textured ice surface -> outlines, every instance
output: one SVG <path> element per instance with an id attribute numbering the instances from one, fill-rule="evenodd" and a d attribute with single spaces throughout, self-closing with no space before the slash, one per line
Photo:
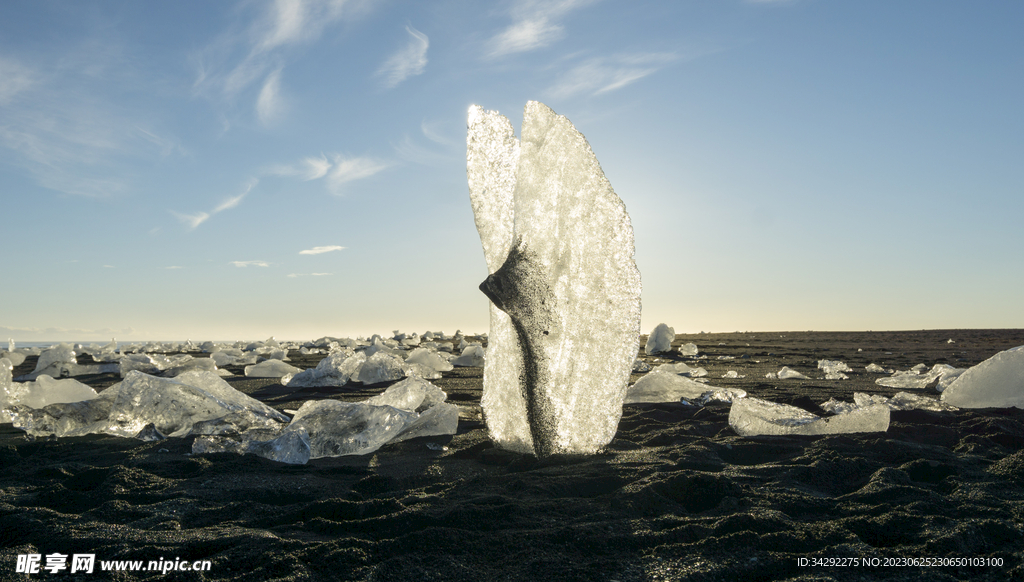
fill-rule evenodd
<path id="1" fill-rule="evenodd" d="M 811 379 L 803 374 L 784 366 L 780 370 L 777 374 L 777 379 L 802 379 L 806 380 Z"/>
<path id="2" fill-rule="evenodd" d="M 461 355 L 457 358 L 451 361 L 452 366 L 469 367 L 475 367 L 486 366 L 486 360 L 484 347 L 477 345 L 468 345 L 463 350 Z M 493 343 L 490 348 L 493 349 Z"/>
<path id="3" fill-rule="evenodd" d="M 625 396 L 624 403 L 663 402 L 677 402 L 681 398 L 694 399 L 715 388 L 708 385 L 674 373 L 657 369 L 644 376 L 629 388 Z"/>
<path id="4" fill-rule="evenodd" d="M 946 403 L 963 408 L 1010 407 L 1024 408 L 1024 346 L 1019 346 L 999 353 L 960 374 L 942 393 L 941 398 Z"/>
<path id="5" fill-rule="evenodd" d="M 245 366 L 244 371 L 245 375 L 249 377 L 280 378 L 288 374 L 294 374 L 300 372 L 299 369 L 284 362 L 278 359 L 269 359 L 255 365 Z"/>
<path id="6" fill-rule="evenodd" d="M 748 395 L 744 390 L 731 388 L 715 388 L 702 394 L 694 403 L 698 405 L 703 406 L 711 402 L 719 402 L 730 403 L 740 398 L 744 398 Z"/>
<path id="7" fill-rule="evenodd" d="M 733 401 L 729 417 L 729 425 L 741 436 L 774 435 L 811 435 L 868 432 L 885 432 L 889 426 L 890 408 L 884 405 L 874 405 L 856 408 L 842 414 L 823 418 L 796 407 L 748 397 Z"/>
<path id="8" fill-rule="evenodd" d="M 586 140 L 569 121 L 538 102 L 529 102 L 525 108 L 521 142 L 516 140 L 510 122 L 500 115 L 475 106 L 470 109 L 467 143 L 467 169 L 471 201 L 490 275 L 480 287 L 493 302 L 481 404 L 492 440 L 501 448 L 544 455 L 556 453 L 594 453 L 614 437 L 631 369 L 639 347 L 640 276 L 633 260 L 633 231 L 625 207 L 608 182 Z"/>
<path id="9" fill-rule="evenodd" d="M 354 379 L 365 384 L 372 384 L 400 379 L 404 377 L 403 363 L 402 359 L 387 352 L 383 351 L 378 351 L 361 364 L 357 375 Z"/>
<path id="10" fill-rule="evenodd" d="M 741 379 L 747 377 L 744 375 L 740 375 L 737 371 L 731 370 L 723 374 L 721 378 L 734 379 Z"/>
<path id="11" fill-rule="evenodd" d="M 865 370 L 870 373 L 891 373 L 881 366 L 877 364 L 872 363 L 865 367 Z"/>
<path id="12" fill-rule="evenodd" d="M 670 327 L 664 323 L 659 323 L 649 335 L 645 347 L 645 354 L 650 355 L 667 352 L 671 350 L 671 344 L 675 337 L 674 328 Z"/>
<path id="13" fill-rule="evenodd" d="M 638 358 L 636 358 L 633 363 L 632 370 L 635 373 L 642 373 L 651 371 L 651 366 L 642 360 Z"/>
<path id="14" fill-rule="evenodd" d="M 698 355 L 699 351 L 698 346 L 693 343 L 686 343 L 679 347 L 678 351 L 681 356 L 688 357 L 693 357 Z"/>

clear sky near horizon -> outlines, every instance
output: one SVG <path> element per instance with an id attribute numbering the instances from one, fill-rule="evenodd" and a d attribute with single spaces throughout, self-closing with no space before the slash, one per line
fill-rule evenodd
<path id="1" fill-rule="evenodd" d="M 643 286 L 643 331 L 665 321 L 679 332 L 754 330 L 868 330 L 1024 327 L 1024 34 L 1024 2 L 870 1 L 439 1 L 256 0 L 239 2 L 21 1 L 0 3 L 0 228 L 4 242 L 0 288 L 0 337 L 18 340 L 297 339 L 406 331 L 486 331 L 487 300 L 477 287 L 487 271 L 470 207 L 465 169 L 465 117 L 471 103 L 502 112 L 519 128 L 525 102 L 538 99 L 570 119 L 587 138 L 632 219 Z"/>

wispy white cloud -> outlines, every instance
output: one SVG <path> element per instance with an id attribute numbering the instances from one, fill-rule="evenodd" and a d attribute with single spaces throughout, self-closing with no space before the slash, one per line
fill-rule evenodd
<path id="1" fill-rule="evenodd" d="M 105 268 L 109 268 L 111 269 L 116 268 L 113 265 L 104 265 L 101 267 Z"/>
<path id="2" fill-rule="evenodd" d="M 249 5 L 258 6 L 256 14 L 248 13 L 245 20 L 235 23 L 202 51 L 192 56 L 197 70 L 193 88 L 199 94 L 208 96 L 232 105 L 262 79 L 262 84 L 254 102 L 257 116 L 266 124 L 268 113 L 280 114 L 280 72 L 290 59 L 290 50 L 317 41 L 328 28 L 344 20 L 353 19 L 366 12 L 373 3 L 368 0 L 276 0 L 270 3 Z"/>
<path id="3" fill-rule="evenodd" d="M 188 214 L 172 211 L 170 212 L 193 230 L 216 214 L 237 207 L 258 183 L 258 179 L 253 178 L 246 185 L 244 191 L 237 195 L 226 199 L 209 212 L 200 212 Z"/>
<path id="4" fill-rule="evenodd" d="M 546 91 L 555 97 L 562 98 L 580 94 L 590 94 L 595 95 L 615 91 L 656 72 L 680 58 L 674 53 L 643 53 L 608 57 L 591 58 L 573 67 L 567 72 L 560 74 L 560 80 Z"/>
<path id="5" fill-rule="evenodd" d="M 88 197 L 103 197 L 130 192 L 131 184 L 124 166 L 157 155 L 164 156 L 174 152 L 184 153 L 173 137 L 159 137 L 159 131 L 153 128 L 152 114 L 147 114 L 146 130 L 136 119 L 143 116 L 130 107 L 118 102 L 118 88 L 128 86 L 146 86 L 146 75 L 132 66 L 116 46 L 73 46 L 67 52 L 51 57 L 35 58 L 0 56 L 0 147 L 11 151 L 7 160 L 26 171 L 40 186 L 69 194 Z"/>
<path id="6" fill-rule="evenodd" d="M 327 177 L 328 183 L 333 192 L 337 194 L 341 192 L 341 187 L 346 183 L 356 180 L 368 178 L 386 169 L 391 164 L 387 162 L 367 157 L 343 158 L 335 157 L 335 162 Z"/>
<path id="7" fill-rule="evenodd" d="M 272 72 L 267 76 L 262 88 L 257 99 L 256 108 L 258 118 L 264 125 L 268 125 L 280 117 L 282 113 L 283 107 L 282 99 L 280 93 L 280 75 L 282 69 L 278 68 Z"/>
<path id="8" fill-rule="evenodd" d="M 347 157 L 340 154 L 333 154 L 329 156 L 323 154 L 319 157 L 310 157 L 293 164 L 271 166 L 264 174 L 286 177 L 294 177 L 307 181 L 325 178 L 329 188 L 334 194 L 340 194 L 345 183 L 356 180 L 368 178 L 392 166 L 391 162 L 370 157 Z"/>
<path id="9" fill-rule="evenodd" d="M 210 218 L 210 214 L 205 212 L 200 212 L 193 214 L 187 214 L 171 211 L 176 217 L 192 229 L 196 228 L 201 224 Z"/>
<path id="10" fill-rule="evenodd" d="M 426 54 L 429 46 L 429 40 L 427 36 L 409 25 L 405 27 L 411 37 L 405 46 L 392 55 L 377 71 L 376 75 L 384 78 L 384 83 L 387 88 L 393 88 L 409 77 L 422 74 L 428 62 Z"/>
<path id="11" fill-rule="evenodd" d="M 432 122 L 422 121 L 420 128 L 422 133 L 426 138 L 435 143 L 446 146 L 457 145 L 464 147 L 465 143 L 456 144 L 450 139 L 442 135 L 437 128 L 440 122 Z M 464 133 L 464 127 L 462 129 Z"/>
<path id="12" fill-rule="evenodd" d="M 521 0 L 514 3 L 510 13 L 513 18 L 513 23 L 489 40 L 486 56 L 493 58 L 515 53 L 530 51 L 547 46 L 562 38 L 565 34 L 564 28 L 557 20 L 572 11 L 592 3 L 594 0 Z"/>
<path id="13" fill-rule="evenodd" d="M 37 76 L 32 70 L 21 63 L 13 59 L 0 56 L 0 106 L 10 101 L 17 95 L 28 89 L 37 82 Z"/>
<path id="14" fill-rule="evenodd" d="M 243 268 L 251 266 L 262 267 L 269 267 L 270 265 L 268 262 L 259 260 L 252 260 L 250 261 L 232 261 L 229 263 L 239 268 Z"/>
<path id="15" fill-rule="evenodd" d="M 303 250 L 298 253 L 301 255 L 314 255 L 321 254 L 329 252 L 338 251 L 345 249 L 347 247 L 335 245 L 330 246 L 320 246 L 314 247 L 310 249 Z"/>
<path id="16" fill-rule="evenodd" d="M 425 147 L 406 134 L 401 141 L 396 144 L 391 145 L 400 158 L 414 163 L 431 166 L 449 162 L 460 155 L 449 151 L 445 151 L 436 147 Z"/>

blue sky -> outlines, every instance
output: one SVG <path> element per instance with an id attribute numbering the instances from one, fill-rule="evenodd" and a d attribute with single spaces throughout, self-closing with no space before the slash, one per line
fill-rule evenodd
<path id="1" fill-rule="evenodd" d="M 1024 34 L 1024 5 L 1018 2 L 868 1 L 469 1 L 280 0 L 231 2 L 5 2 L 0 5 L 0 208 L 4 245 L 0 283 L 0 335 L 14 340 L 292 339 L 404 331 L 486 331 L 488 302 L 476 287 L 487 272 L 470 208 L 465 171 L 465 115 L 471 103 L 502 112 L 519 128 L 525 102 L 538 99 L 569 118 L 586 137 L 632 217 L 643 284 L 643 329 L 664 321 L 679 331 L 834 330 L 1024 327 L 1024 228 Z"/>

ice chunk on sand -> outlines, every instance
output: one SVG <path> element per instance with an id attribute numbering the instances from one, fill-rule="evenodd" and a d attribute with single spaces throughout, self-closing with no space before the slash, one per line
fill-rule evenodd
<path id="1" fill-rule="evenodd" d="M 941 398 L 946 403 L 963 408 L 1011 407 L 1024 408 L 1024 346 L 1019 346 L 998 353 L 977 365 L 967 369 L 942 392 Z"/>
<path id="2" fill-rule="evenodd" d="M 379 351 L 368 358 L 360 366 L 358 374 L 354 379 L 364 384 L 373 384 L 401 379 L 404 375 L 402 359 L 387 352 L 383 351 Z"/>
<path id="3" fill-rule="evenodd" d="M 737 371 L 731 370 L 723 374 L 721 378 L 734 379 L 738 379 L 745 378 L 745 375 L 740 375 Z"/>
<path id="4" fill-rule="evenodd" d="M 72 378 L 62 379 L 56 379 L 44 374 L 38 376 L 35 381 L 23 383 L 13 382 L 8 389 L 9 401 L 8 405 L 19 404 L 38 409 L 50 404 L 77 402 L 96 398 L 98 394 L 94 389 Z"/>
<path id="5" fill-rule="evenodd" d="M 468 345 L 463 350 L 461 355 L 457 358 L 451 361 L 452 366 L 469 367 L 474 367 L 485 366 L 487 360 L 485 356 L 485 351 L 483 347 L 478 345 Z"/>
<path id="6" fill-rule="evenodd" d="M 893 373 L 887 370 L 881 366 L 874 363 L 872 363 L 865 367 L 865 370 L 870 373 Z"/>
<path id="7" fill-rule="evenodd" d="M 624 404 L 650 402 L 677 402 L 680 398 L 693 399 L 698 398 L 713 387 L 670 372 L 656 369 L 640 379 L 628 389 L 624 400 Z"/>
<path id="8" fill-rule="evenodd" d="M 706 369 L 701 367 L 691 367 L 684 363 L 678 362 L 679 363 L 668 364 L 668 363 L 659 365 L 654 368 L 654 371 L 660 371 L 673 373 L 694 378 L 707 376 L 708 374 Z"/>
<path id="9" fill-rule="evenodd" d="M 391 442 L 398 442 L 409 439 L 426 436 L 435 436 L 456 434 L 459 416 L 459 406 L 447 403 L 439 403 L 429 408 L 419 415 L 419 417 L 402 430 Z"/>
<path id="10" fill-rule="evenodd" d="M 414 412 L 427 409 L 445 401 L 447 397 L 446 393 L 428 381 L 418 377 L 410 377 L 387 388 L 383 393 L 365 400 L 364 403 L 380 406 L 390 406 L 402 410 Z"/>
<path id="11" fill-rule="evenodd" d="M 276 378 L 280 378 L 288 374 L 294 374 L 301 371 L 297 368 L 277 359 L 269 359 L 257 364 L 244 367 L 244 372 L 247 377 Z"/>
<path id="12" fill-rule="evenodd" d="M 311 451 L 309 437 L 305 429 L 299 428 L 278 434 L 272 431 L 251 430 L 240 436 L 241 440 L 215 436 L 205 436 L 197 437 L 193 444 L 192 454 L 225 453 L 252 454 L 287 464 L 306 464 L 310 458 Z"/>
<path id="13" fill-rule="evenodd" d="M 632 371 L 635 373 L 643 373 L 651 371 L 651 366 L 642 360 L 636 357 L 633 364 Z"/>
<path id="14" fill-rule="evenodd" d="M 958 376 L 964 371 L 945 364 L 936 364 L 927 373 L 920 373 L 925 369 L 918 365 L 908 371 L 897 371 L 892 376 L 876 379 L 875 383 L 882 386 L 896 388 L 911 388 L 922 389 L 948 375 Z M 946 381 L 945 386 L 950 383 Z"/>
<path id="15" fill-rule="evenodd" d="M 377 406 L 363 402 L 354 403 L 331 400 L 307 401 L 301 406 L 285 432 L 304 429 L 309 434 L 310 458 L 365 454 L 375 451 L 395 437 L 418 417 L 416 413 L 397 409 L 390 406 Z"/>
<path id="16" fill-rule="evenodd" d="M 943 403 L 938 399 L 906 392 L 899 392 L 890 398 L 880 395 L 873 395 L 857 392 L 854 396 L 854 402 L 850 403 L 837 400 L 833 398 L 821 405 L 822 409 L 838 414 L 848 412 L 854 409 L 875 405 L 886 405 L 892 410 L 914 410 L 947 411 L 956 410 L 956 407 Z"/>
<path id="17" fill-rule="evenodd" d="M 316 367 L 294 375 L 282 377 L 282 384 L 292 387 L 317 386 L 342 386 L 358 375 L 360 368 L 367 358 L 364 352 L 353 352 L 348 349 L 333 352 L 319 362 Z"/>
<path id="18" fill-rule="evenodd" d="M 56 363 L 77 363 L 76 355 L 72 345 L 67 343 L 61 343 L 42 352 L 39 356 L 34 372 L 40 372 L 45 370 L 52 365 Z"/>
<path id="19" fill-rule="evenodd" d="M 866 432 L 885 432 L 889 424 L 890 408 L 884 405 L 874 405 L 858 408 L 831 417 L 823 418 L 796 407 L 748 397 L 733 401 L 729 416 L 729 424 L 740 436 L 775 435 L 812 435 Z"/>
<path id="20" fill-rule="evenodd" d="M 8 359 L 12 366 L 13 367 L 18 367 L 26 360 L 26 354 L 25 354 L 12 348 L 10 350 L 4 351 L 0 351 L 0 358 Z"/>
<path id="21" fill-rule="evenodd" d="M 848 365 L 841 361 L 824 359 L 818 361 L 818 368 L 825 371 L 826 374 L 825 379 L 832 380 L 841 380 L 848 379 L 848 376 L 843 373 L 853 371 Z"/>
<path id="22" fill-rule="evenodd" d="M 789 368 L 790 367 L 783 366 L 777 374 L 777 379 L 798 379 L 809 380 L 810 378 L 803 374 Z"/>
<path id="23" fill-rule="evenodd" d="M 103 432 L 128 437 L 136 435 L 145 426 L 151 423 L 163 434 L 174 437 L 186 435 L 195 423 L 219 418 L 247 409 L 253 411 L 262 426 L 275 426 L 279 422 L 287 422 L 288 418 L 279 412 L 236 390 L 214 373 L 207 371 L 188 371 L 173 379 L 150 376 L 133 370 L 118 387 L 110 413 L 110 426 Z"/>
<path id="24" fill-rule="evenodd" d="M 432 351 L 425 348 L 418 348 L 411 351 L 405 361 L 408 364 L 420 364 L 439 372 L 449 371 L 453 369 L 453 365 L 446 359 L 438 355 L 436 351 Z"/>
<path id="25" fill-rule="evenodd" d="M 748 395 L 744 390 L 732 388 L 715 388 L 704 393 L 694 402 L 698 405 L 703 406 L 711 402 L 719 402 L 730 403 L 740 398 L 744 398 Z"/>
<path id="26" fill-rule="evenodd" d="M 679 347 L 678 351 L 681 356 L 688 357 L 693 357 L 698 355 L 699 351 L 698 346 L 693 343 L 686 343 Z"/>
<path id="27" fill-rule="evenodd" d="M 674 328 L 670 327 L 664 323 L 659 323 L 650 334 L 645 345 L 645 354 L 650 355 L 667 352 L 671 349 L 671 344 L 675 337 Z"/>
<path id="28" fill-rule="evenodd" d="M 517 143 L 508 119 L 475 106 L 470 109 L 467 143 L 467 164 L 471 200 L 490 275 L 481 287 L 501 314 L 493 309 L 484 378 L 482 404 L 491 438 L 499 447 L 543 456 L 555 453 L 594 453 L 609 442 L 616 432 L 632 365 L 639 347 L 640 276 L 634 262 L 633 232 L 625 207 L 610 186 L 586 140 L 569 121 L 538 102 L 529 102 L 525 108 L 521 143 Z"/>

